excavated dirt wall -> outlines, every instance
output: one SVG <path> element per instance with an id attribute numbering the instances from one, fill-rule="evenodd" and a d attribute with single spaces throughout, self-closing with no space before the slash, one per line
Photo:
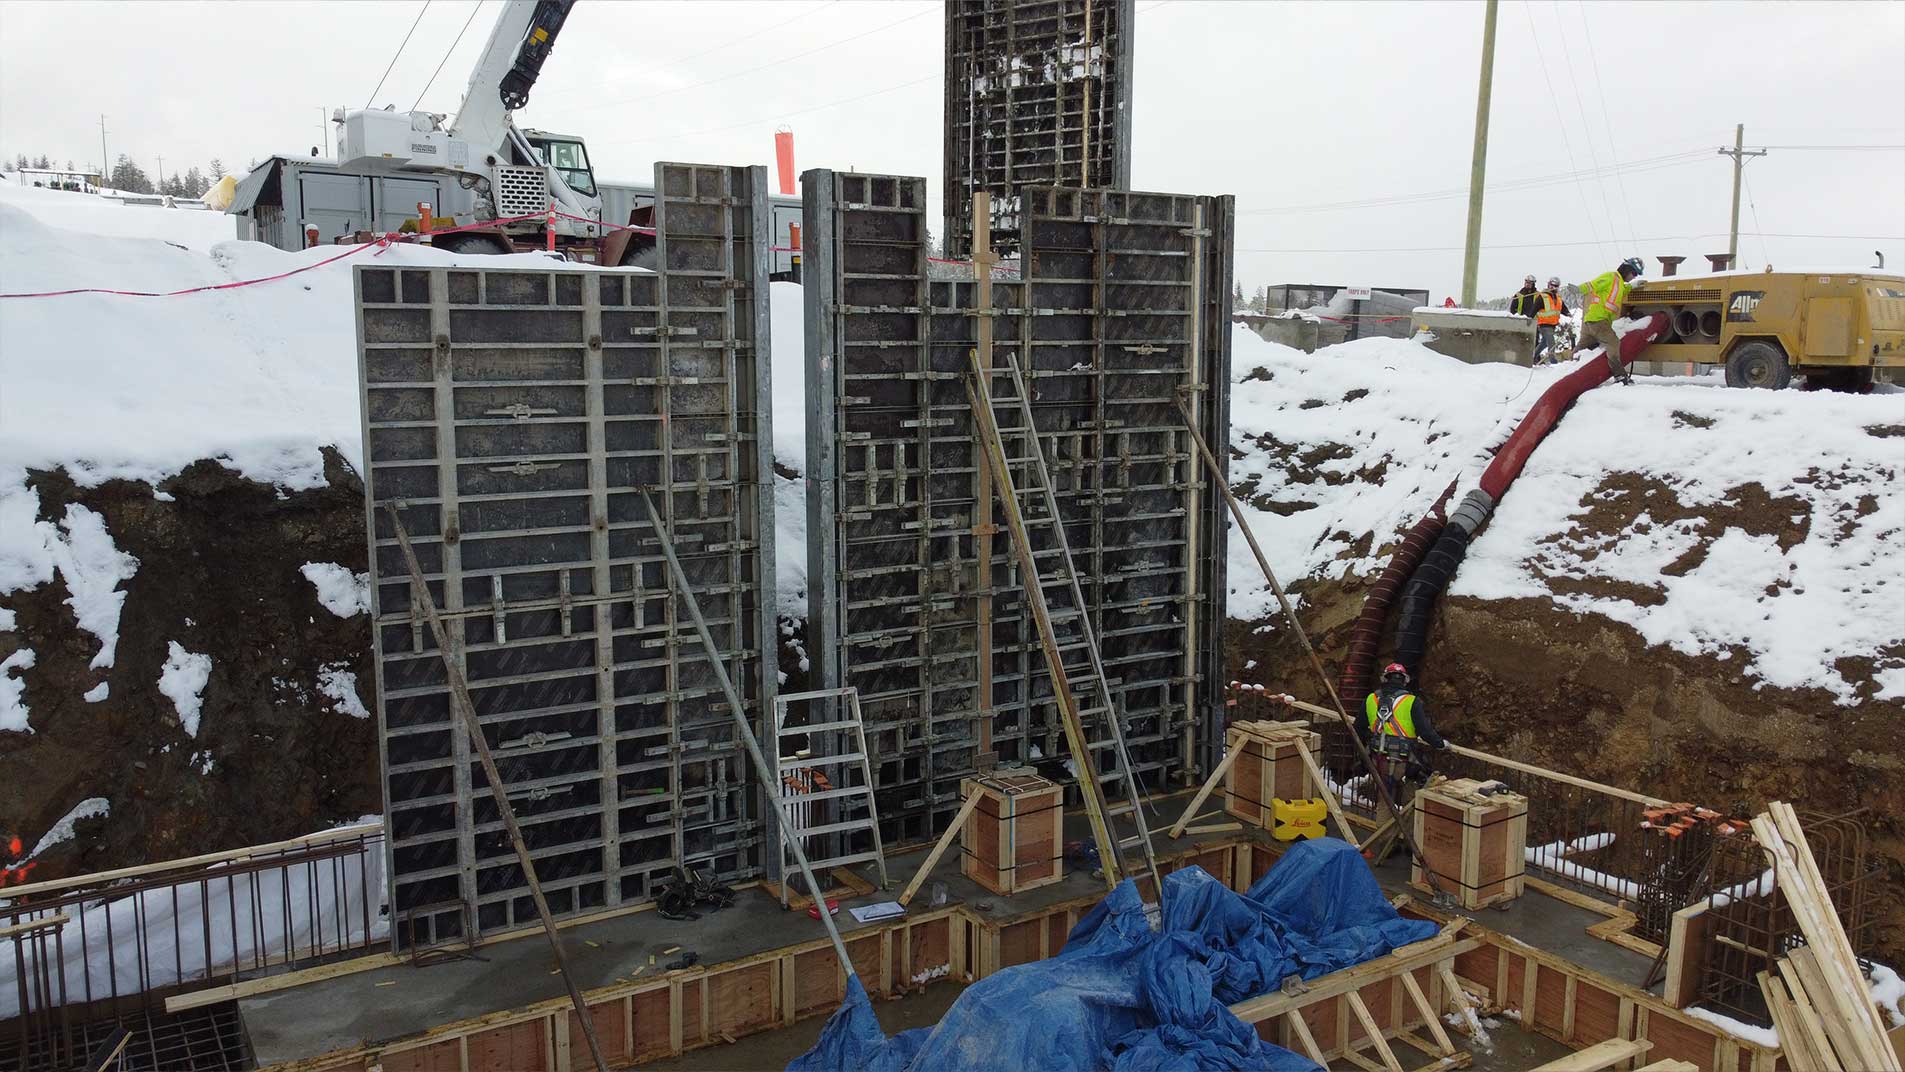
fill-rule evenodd
<path id="1" fill-rule="evenodd" d="M 27 483 L 39 493 L 41 521 L 58 519 L 75 502 L 101 515 L 117 549 L 138 559 L 137 571 L 124 583 L 116 659 L 109 671 L 88 668 L 100 644 L 77 625 L 64 578 L 6 597 L 17 618 L 14 631 L 0 634 L 0 657 L 21 646 L 33 648 L 37 661 L 21 675 L 33 733 L 0 733 L 0 830 L 20 835 L 29 851 L 41 835 L 82 799 L 104 797 L 111 814 L 79 821 L 74 838 L 35 860 L 34 880 L 281 839 L 379 811 L 374 721 L 347 714 L 318 687 L 322 671 L 355 673 L 366 710 L 374 703 L 366 616 L 341 618 L 320 604 L 315 587 L 300 571 L 306 562 L 335 563 L 357 572 L 365 569 L 361 483 L 337 455 L 326 452 L 327 487 L 291 493 L 248 480 L 211 461 L 195 464 L 158 487 L 119 480 L 81 489 L 62 472 L 30 471 Z M 173 701 L 156 687 L 172 643 L 212 658 L 196 739 L 186 733 Z M 88 704 L 82 696 L 102 679 L 111 688 L 105 701 Z"/>

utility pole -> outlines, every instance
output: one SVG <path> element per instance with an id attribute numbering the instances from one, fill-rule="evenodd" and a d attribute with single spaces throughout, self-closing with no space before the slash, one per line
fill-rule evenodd
<path id="1" fill-rule="evenodd" d="M 1729 265 L 1737 268 L 1737 251 L 1743 166 L 1745 158 L 1767 155 L 1767 149 L 1748 151 L 1743 149 L 1743 124 L 1736 124 L 1736 137 L 1734 146 L 1730 149 L 1722 147 L 1717 153 L 1733 157 L 1733 171 L 1729 247 Z"/>
<path id="2" fill-rule="evenodd" d="M 1498 0 L 1487 0 L 1471 174 L 1461 302 L 1464 307 L 1473 307 L 1476 301 L 1483 196 L 1495 37 L 1497 22 Z"/>
<path id="3" fill-rule="evenodd" d="M 157 154 L 158 168 L 155 185 L 155 191 L 163 192 L 164 181 L 163 162 L 162 154 Z"/>
<path id="4" fill-rule="evenodd" d="M 320 128 L 326 157 L 331 156 L 329 137 L 329 128 L 327 123 L 328 113 L 324 107 L 320 105 Z"/>
<path id="5" fill-rule="evenodd" d="M 98 185 L 101 189 L 106 186 L 111 173 L 110 162 L 107 155 L 106 128 L 106 116 L 102 113 L 100 117 L 100 123 L 102 158 L 102 167 L 99 179 Z"/>

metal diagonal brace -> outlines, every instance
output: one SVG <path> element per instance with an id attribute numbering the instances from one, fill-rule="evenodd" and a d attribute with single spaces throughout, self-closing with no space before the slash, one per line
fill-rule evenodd
<path id="1" fill-rule="evenodd" d="M 586 1039 L 597 1072 L 609 1072 L 590 1011 L 572 975 L 532 859 L 476 713 L 469 690 L 395 502 L 385 505 L 406 563 L 414 590 L 429 623 L 450 687 L 452 704 L 462 719 L 478 755 L 496 805 L 512 843 L 542 925 Z"/>
<path id="2" fill-rule="evenodd" d="M 1332 703 L 1333 712 L 1340 717 L 1381 801 L 1392 817 L 1398 835 L 1408 848 L 1412 859 L 1419 864 L 1423 877 L 1438 898 L 1447 898 L 1447 893 L 1439 886 L 1404 817 L 1356 730 L 1330 677 L 1323 666 L 1280 582 L 1276 578 L 1218 464 L 1182 398 L 1174 400 L 1200 456 L 1206 464 L 1238 527 L 1244 536 L 1279 603 L 1282 613 L 1291 626 Z"/>
<path id="3" fill-rule="evenodd" d="M 767 762 L 747 721 L 743 703 L 715 645 L 687 576 L 674 550 L 672 537 L 665 528 L 648 489 L 642 486 L 640 492 L 658 542 L 668 563 L 677 596 L 688 611 L 698 637 L 728 704 L 732 717 L 753 765 L 764 786 L 774 787 L 779 778 Z M 833 945 L 840 965 L 848 978 L 854 978 L 856 972 L 828 908 L 826 899 L 809 865 L 805 851 L 778 804 L 774 802 L 768 809 L 807 883 L 818 915 Z"/>

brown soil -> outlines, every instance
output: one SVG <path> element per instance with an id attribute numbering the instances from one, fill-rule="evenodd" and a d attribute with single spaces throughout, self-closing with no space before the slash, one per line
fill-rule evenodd
<path id="1" fill-rule="evenodd" d="M 44 854 L 30 877 L 34 880 L 281 839 L 379 810 L 375 723 L 337 712 L 317 688 L 318 668 L 340 662 L 358 675 L 360 697 L 375 710 L 367 617 L 340 619 L 321 606 L 299 567 L 312 560 L 365 569 L 361 484 L 340 458 L 327 452 L 327 488 L 284 494 L 210 462 L 201 462 L 161 485 L 174 501 L 157 499 L 147 484 L 120 481 L 82 490 L 61 472 L 31 472 L 44 519 L 60 518 L 71 501 L 101 513 L 118 548 L 140 560 L 125 592 L 115 665 L 108 672 L 88 669 L 98 641 L 77 628 L 62 580 L 7 597 L 17 616 L 16 632 L 0 635 L 0 657 L 21 645 L 34 648 L 38 663 L 23 675 L 33 734 L 0 733 L 0 833 L 17 833 L 28 848 L 79 800 L 107 797 L 111 817 L 81 821 L 76 839 Z M 171 641 L 212 658 L 197 740 L 185 735 L 172 702 L 155 688 Z M 102 679 L 111 684 L 108 700 L 89 705 L 81 695 Z M 207 775 L 193 759 L 206 753 L 213 763 Z"/>
<path id="2" fill-rule="evenodd" d="M 1765 687 L 1744 674 L 1745 653 L 1700 658 L 1649 645 L 1629 626 L 1536 599 L 1498 600 L 1445 598 L 1429 640 L 1422 685 L 1442 732 L 1458 743 L 1669 798 L 1750 813 L 1779 798 L 1822 813 L 1857 813 L 1867 832 L 1869 849 L 1885 868 L 1876 891 L 1881 913 L 1880 952 L 1895 962 L 1905 956 L 1905 738 L 1896 729 L 1905 719 L 1905 704 L 1871 701 L 1841 707 L 1826 690 Z M 1592 496 L 1584 527 L 1616 535 L 1644 510 L 1658 523 L 1697 515 L 1708 537 L 1736 525 L 1794 542 L 1812 520 L 1790 501 L 1771 499 L 1755 484 L 1736 490 L 1724 507 L 1700 514 L 1681 507 L 1666 489 L 1619 477 Z M 1233 675 L 1317 702 L 1328 702 L 1289 630 L 1279 624 L 1232 622 L 1226 637 L 1228 665 L 1238 669 L 1254 658 L 1256 667 Z M 1340 668 L 1350 624 L 1361 605 L 1366 584 L 1352 580 L 1298 583 L 1304 624 L 1332 676 Z M 1844 659 L 1838 669 L 1869 698 L 1873 668 L 1901 652 L 1880 652 L 1875 659 Z M 1616 594 L 1643 599 L 1645 590 Z"/>

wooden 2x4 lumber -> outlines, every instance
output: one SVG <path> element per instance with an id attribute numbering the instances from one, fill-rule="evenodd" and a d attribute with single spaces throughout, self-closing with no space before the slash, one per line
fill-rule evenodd
<path id="1" fill-rule="evenodd" d="M 1856 961 L 1856 955 L 1844 931 L 1797 815 L 1789 803 L 1775 801 L 1768 806 L 1782 835 L 1790 843 L 1800 871 L 1809 884 L 1808 896 L 1820 926 L 1820 936 L 1807 935 L 1809 943 L 1820 959 L 1834 959 L 1852 987 L 1834 995 L 1849 1005 L 1848 1012 L 1864 1024 L 1860 1045 L 1880 1060 L 1890 1059 L 1890 1064 L 1878 1066 L 1897 1070 L 1901 1065 L 1886 1036 L 1886 1029 L 1873 1002 L 1869 1000 L 1866 980 Z"/>
<path id="2" fill-rule="evenodd" d="M 1223 758 L 1204 783 L 1167 835 L 1171 838 L 1181 837 L 1187 825 L 1201 808 L 1244 750 L 1246 743 L 1240 741 L 1238 745 L 1227 750 Z"/>
<path id="3" fill-rule="evenodd" d="M 1480 947 L 1480 939 L 1471 938 L 1457 941 L 1418 943 L 1418 952 L 1402 956 L 1392 955 L 1380 958 L 1312 980 L 1308 990 L 1295 994 L 1276 992 L 1233 1004 L 1230 1010 L 1247 1023 L 1257 1023 L 1347 992 L 1398 973 L 1436 964 Z"/>
<path id="4" fill-rule="evenodd" d="M 1388 1072 L 1403 1072 L 1399 1062 L 1358 991 L 1352 989 L 1342 995 L 1365 1032 L 1366 1040 L 1375 1050 Z"/>
<path id="5" fill-rule="evenodd" d="M 1598 1072 L 1645 1053 L 1653 1047 L 1653 1042 L 1645 1039 L 1632 1040 L 1610 1039 L 1595 1044 L 1577 1052 L 1538 1066 L 1530 1072 Z"/>
<path id="6" fill-rule="evenodd" d="M 982 793 L 975 785 L 968 793 L 960 808 L 914 876 L 898 899 L 898 903 L 903 907 L 908 905 L 952 841 L 956 837 L 979 802 Z"/>
<path id="7" fill-rule="evenodd" d="M 1762 971 L 1757 978 L 1789 1066 L 1807 1072 L 1844 1072 L 1843 1066 L 1826 1041 L 1817 1015 L 1808 1007 L 1802 1010 L 1792 996 L 1797 992 L 1789 988 L 1788 981 L 1779 975 Z"/>
<path id="8" fill-rule="evenodd" d="M 1315 783 L 1325 802 L 1327 808 L 1337 825 L 1342 839 L 1355 847 L 1360 846 L 1340 807 L 1335 793 L 1330 790 L 1329 785 L 1315 758 L 1310 751 L 1299 743 L 1297 753 Z"/>
<path id="9" fill-rule="evenodd" d="M 1412 972 L 1404 972 L 1400 977 L 1404 990 L 1423 1021 L 1430 1031 L 1441 1055 L 1446 1056 L 1452 1055 L 1456 1049 L 1443 1026 L 1438 1014 L 1431 1006 Z"/>

